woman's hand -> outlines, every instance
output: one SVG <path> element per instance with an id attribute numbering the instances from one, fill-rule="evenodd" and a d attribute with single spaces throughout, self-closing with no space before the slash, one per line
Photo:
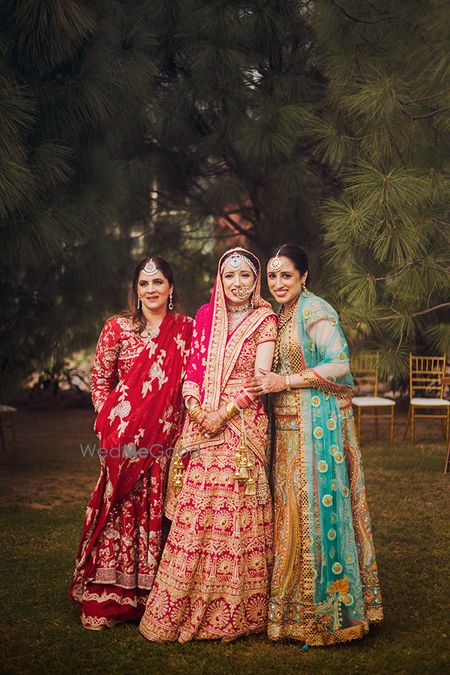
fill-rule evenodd
<path id="1" fill-rule="evenodd" d="M 218 411 L 213 411 L 204 413 L 204 417 L 202 421 L 199 425 L 200 430 L 206 437 L 215 435 L 220 432 L 224 425 L 225 419 L 223 415 Z"/>
<path id="2" fill-rule="evenodd" d="M 246 390 L 256 396 L 261 396 L 270 393 L 274 393 L 282 391 L 286 388 L 286 379 L 284 376 L 274 373 L 262 368 L 258 368 L 261 375 L 255 377 L 248 381 L 245 386 Z"/>
<path id="3" fill-rule="evenodd" d="M 207 414 L 206 412 L 202 410 L 197 415 L 193 422 L 202 432 L 202 427 Z"/>

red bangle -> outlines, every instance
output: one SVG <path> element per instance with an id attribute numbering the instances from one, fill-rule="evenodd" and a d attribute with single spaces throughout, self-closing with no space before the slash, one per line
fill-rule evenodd
<path id="1" fill-rule="evenodd" d="M 244 390 L 239 391 L 237 395 L 233 396 L 236 403 L 239 408 L 244 409 L 248 407 L 253 401 L 253 397 L 244 389 Z"/>

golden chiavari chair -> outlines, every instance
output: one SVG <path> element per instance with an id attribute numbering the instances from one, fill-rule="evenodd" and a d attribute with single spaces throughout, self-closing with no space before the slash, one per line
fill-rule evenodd
<path id="1" fill-rule="evenodd" d="M 410 373 L 409 384 L 410 402 L 405 432 L 405 440 L 411 424 L 411 433 L 410 438 L 413 445 L 415 440 L 415 423 L 417 419 L 434 420 L 440 420 L 442 428 L 444 439 L 448 441 L 450 429 L 450 401 L 443 398 L 444 390 L 443 378 L 445 374 L 446 356 L 419 356 L 410 353 Z"/>
<path id="2" fill-rule="evenodd" d="M 395 401 L 378 395 L 379 379 L 379 352 L 362 352 L 351 357 L 351 369 L 353 377 L 355 381 L 357 391 L 360 390 L 361 395 L 354 396 L 352 402 L 357 411 L 357 432 L 358 442 L 360 442 L 361 432 L 361 423 L 363 418 L 374 420 L 375 422 L 376 435 L 378 436 L 378 421 L 381 419 L 388 419 L 390 424 L 390 441 L 393 442 L 394 432 Z"/>

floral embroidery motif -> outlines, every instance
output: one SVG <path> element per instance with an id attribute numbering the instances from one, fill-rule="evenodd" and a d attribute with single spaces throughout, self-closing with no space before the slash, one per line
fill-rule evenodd
<path id="1" fill-rule="evenodd" d="M 174 410 L 172 405 L 169 405 L 162 418 L 159 419 L 159 421 L 163 426 L 163 428 L 164 432 L 168 431 L 172 425 L 173 417 Z"/>
<path id="2" fill-rule="evenodd" d="M 322 427 L 316 427 L 313 432 L 314 436 L 318 439 L 321 439 L 323 436 L 323 432 L 324 434 Z"/>

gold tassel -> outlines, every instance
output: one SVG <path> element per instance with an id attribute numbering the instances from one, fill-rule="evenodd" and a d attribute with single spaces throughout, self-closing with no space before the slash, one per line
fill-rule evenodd
<path id="1" fill-rule="evenodd" d="M 247 495 L 256 495 L 256 491 L 255 482 L 251 475 L 247 481 L 245 493 Z"/>
<path id="2" fill-rule="evenodd" d="M 184 466 L 180 455 L 177 451 L 172 460 L 172 485 L 175 495 L 178 495 L 183 485 Z"/>
<path id="3" fill-rule="evenodd" d="M 252 476 L 252 471 L 253 465 L 248 456 L 248 448 L 246 438 L 244 415 L 244 411 L 241 409 L 241 419 L 242 423 L 241 430 L 241 440 L 240 445 L 235 455 L 236 464 L 235 479 L 238 483 L 245 485 L 245 495 L 256 495 L 255 482 Z"/>

